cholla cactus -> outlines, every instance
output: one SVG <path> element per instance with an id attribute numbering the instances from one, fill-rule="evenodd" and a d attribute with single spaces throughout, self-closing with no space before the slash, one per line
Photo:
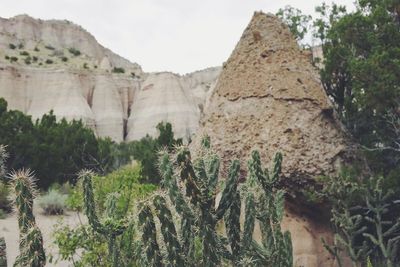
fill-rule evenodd
<path id="1" fill-rule="evenodd" d="M 89 223 L 94 230 L 105 237 L 108 243 L 109 256 L 111 256 L 112 266 L 119 267 L 119 261 L 118 257 L 119 251 L 118 247 L 116 244 L 116 238 L 124 233 L 127 228 L 127 226 L 124 220 L 116 218 L 115 214 L 117 214 L 116 209 L 116 203 L 119 195 L 112 193 L 107 196 L 106 205 L 106 217 L 100 222 L 96 212 L 92 182 L 93 171 L 84 170 L 79 173 L 79 179 L 82 179 L 83 188 L 84 192 L 84 209 L 85 213 L 88 218 Z"/>
<path id="2" fill-rule="evenodd" d="M 45 265 L 46 261 L 45 252 L 43 248 L 43 239 L 40 231 L 36 224 L 35 218 L 32 211 L 33 205 L 33 201 L 36 196 L 36 191 L 35 178 L 30 170 L 21 170 L 11 174 L 11 188 L 13 189 L 15 197 L 14 201 L 18 216 L 18 224 L 20 232 L 20 254 L 17 258 L 14 266 L 23 266 L 40 267 Z"/>
<path id="3" fill-rule="evenodd" d="M 257 151 L 253 151 L 248 165 L 249 175 L 243 192 L 246 199 L 246 204 L 245 208 L 246 212 L 243 246 L 244 250 L 243 255 L 251 258 L 258 266 L 277 266 L 286 267 L 293 266 L 292 245 L 290 234 L 289 232 L 282 232 L 280 225 L 282 221 L 284 212 L 284 190 L 277 189 L 281 170 L 282 155 L 279 153 L 275 156 L 273 169 L 271 173 L 266 169 L 263 171 L 260 159 L 260 155 Z M 262 234 L 262 244 L 260 245 L 250 240 L 254 229 L 252 225 L 256 217 L 259 221 Z"/>
<path id="4" fill-rule="evenodd" d="M 0 237 L 0 267 L 7 267 L 7 258 L 6 249 L 6 245 L 4 237 Z"/>
<path id="5" fill-rule="evenodd" d="M 239 160 L 233 160 L 229 169 L 223 190 L 218 188 L 218 181 L 220 162 L 219 158 L 210 148 L 209 137 L 203 140 L 203 149 L 199 152 L 200 156 L 192 164 L 190 152 L 185 146 L 177 149 L 176 157 L 173 161 L 167 151 L 161 153 L 159 166 L 170 201 L 166 200 L 162 195 L 155 196 L 153 202 L 144 205 L 139 216 L 139 220 L 143 228 L 143 240 L 148 263 L 152 266 L 219 266 L 223 260 L 231 261 L 234 266 L 244 266 L 251 261 L 254 265 L 292 267 L 292 252 L 290 234 L 281 232 L 280 225 L 283 215 L 283 191 L 275 189 L 279 178 L 281 159 L 283 158 L 278 154 L 272 174 L 267 171 L 262 171 L 258 153 L 254 152 L 249 167 L 249 178 L 245 186 L 239 191 Z M 260 221 L 263 231 L 263 241 L 261 245 L 255 242 L 252 237 L 256 220 Z M 243 234 L 240 228 L 241 192 L 245 199 L 246 212 L 244 230 Z M 223 237 L 217 229 L 218 222 L 225 223 L 227 238 Z M 161 233 L 157 233 L 156 223 L 152 214 L 156 214 L 160 223 Z M 222 191 L 221 198 L 217 206 L 217 194 Z M 176 210 L 179 220 L 173 220 L 173 214 Z M 199 252 L 196 240 L 201 240 L 201 247 Z M 201 256 L 200 262 L 197 257 L 200 252 Z M 173 203 L 173 207 L 167 203 Z"/>
<path id="6" fill-rule="evenodd" d="M 6 172 L 5 165 L 5 161 L 7 157 L 7 153 L 4 145 L 0 145 L 0 182 L 5 176 Z"/>

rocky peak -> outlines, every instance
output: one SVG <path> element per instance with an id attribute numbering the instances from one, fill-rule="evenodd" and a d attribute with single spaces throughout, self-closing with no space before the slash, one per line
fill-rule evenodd
<path id="1" fill-rule="evenodd" d="M 332 241 L 332 234 L 328 222 L 317 207 L 304 204 L 297 193 L 316 178 L 323 175 L 333 175 L 338 172 L 343 164 L 356 160 L 356 150 L 336 118 L 335 112 L 321 85 L 317 71 L 311 64 L 310 53 L 301 50 L 287 27 L 274 15 L 256 12 L 231 55 L 225 63 L 200 124 L 200 129 L 192 146 L 198 146 L 201 136 L 209 134 L 214 148 L 225 162 L 236 157 L 242 159 L 242 168 L 245 169 L 246 162 L 252 150 L 259 149 L 263 162 L 271 162 L 276 152 L 284 154 L 282 167 L 284 186 L 288 186 L 289 192 L 285 215 L 282 227 L 290 231 L 292 235 L 295 266 L 335 266 L 334 261 L 321 243 L 321 238 L 325 239 L 328 243 Z M 255 236 L 259 237 L 256 229 Z"/>

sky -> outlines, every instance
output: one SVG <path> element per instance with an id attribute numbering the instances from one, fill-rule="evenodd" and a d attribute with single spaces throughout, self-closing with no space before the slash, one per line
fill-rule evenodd
<path id="1" fill-rule="evenodd" d="M 48 19 L 66 19 L 80 25 L 94 35 L 99 43 L 133 62 L 138 62 L 146 72 L 163 71 L 170 71 L 182 74 L 209 67 L 222 65 L 227 59 L 237 43 L 250 20 L 254 11 L 261 11 L 275 13 L 287 4 L 300 9 L 305 14 L 315 15 L 314 7 L 321 4 L 322 0 L 33 0 L 0 0 L 0 17 L 7 18 L 21 14 L 27 14 L 35 18 Z M 354 8 L 353 0 L 335 0 L 335 3 L 346 5 L 350 9 Z"/>

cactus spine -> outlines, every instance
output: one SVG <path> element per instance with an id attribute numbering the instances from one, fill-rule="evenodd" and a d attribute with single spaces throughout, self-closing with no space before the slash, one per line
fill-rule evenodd
<path id="1" fill-rule="evenodd" d="M 11 176 L 11 182 L 15 195 L 14 203 L 15 203 L 18 216 L 18 224 L 20 231 L 20 253 L 16 260 L 14 266 L 23 266 L 40 267 L 45 265 L 46 261 L 45 252 L 43 248 L 43 238 L 41 233 L 35 222 L 35 218 L 32 211 L 33 205 L 33 200 L 36 195 L 36 189 L 33 174 L 28 170 L 22 170 L 13 173 Z"/>
<path id="2" fill-rule="evenodd" d="M 116 241 L 117 237 L 123 234 L 127 227 L 124 220 L 116 218 L 115 214 L 117 214 L 116 209 L 116 203 L 119 195 L 113 194 L 108 194 L 106 202 L 106 217 L 101 223 L 98 217 L 96 211 L 92 181 L 93 172 L 88 170 L 84 170 L 79 173 L 79 179 L 82 179 L 83 188 L 84 192 L 84 210 L 89 222 L 89 223 L 94 230 L 105 237 L 108 243 L 108 250 L 111 257 L 112 266 L 116 267 L 120 266 L 118 257 L 119 251 Z"/>
<path id="3" fill-rule="evenodd" d="M 239 188 L 239 160 L 233 160 L 230 166 L 224 188 L 222 189 L 221 198 L 217 206 L 218 182 L 220 163 L 218 156 L 210 149 L 209 137 L 203 141 L 203 149 L 199 152 L 200 156 L 192 163 L 190 152 L 186 147 L 178 148 L 174 160 L 167 151 L 161 152 L 159 166 L 170 202 L 161 194 L 154 197 L 152 201 L 143 206 L 139 215 L 139 220 L 143 230 L 143 241 L 148 262 L 150 266 L 219 266 L 224 261 L 231 261 L 233 266 L 245 266 L 249 261 L 255 266 L 274 266 L 285 267 L 292 266 L 292 251 L 290 234 L 281 232 L 280 225 L 283 215 L 284 192 L 277 189 L 282 158 L 280 154 L 276 156 L 273 172 L 262 171 L 258 152 L 253 152 L 252 159 L 249 164 L 249 176 L 245 185 Z M 263 234 L 263 242 L 259 245 L 252 237 L 256 221 L 260 221 Z M 240 225 L 241 207 L 243 196 L 246 211 L 243 233 Z M 220 222 L 225 224 L 227 237 L 223 237 L 216 227 Z M 157 217 L 161 228 L 161 233 L 157 232 L 154 213 Z M 173 220 L 175 211 L 180 219 Z M 173 202 L 173 208 L 167 204 Z M 197 241 L 202 242 L 199 247 Z"/>

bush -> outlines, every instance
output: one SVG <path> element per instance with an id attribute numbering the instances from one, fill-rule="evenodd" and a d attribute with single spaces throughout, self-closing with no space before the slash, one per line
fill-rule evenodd
<path id="1" fill-rule="evenodd" d="M 35 46 L 34 51 L 39 52 L 40 51 L 38 47 L 36 47 Z"/>
<path id="2" fill-rule="evenodd" d="M 29 56 L 29 52 L 25 51 L 23 51 L 19 53 L 21 54 L 19 55 L 25 56 Z"/>
<path id="3" fill-rule="evenodd" d="M 65 62 L 69 61 L 68 60 L 68 58 L 66 57 L 62 57 L 62 61 Z"/>
<path id="4" fill-rule="evenodd" d="M 89 69 L 88 64 L 85 62 L 83 65 L 84 70 L 85 69 Z"/>
<path id="5" fill-rule="evenodd" d="M 50 189 L 46 194 L 41 196 L 37 198 L 37 202 L 42 209 L 45 215 L 59 215 L 64 213 L 66 207 L 66 203 L 67 195 L 62 194 L 58 191 L 53 189 Z"/>
<path id="6" fill-rule="evenodd" d="M 14 56 L 13 56 L 11 57 L 10 58 L 10 62 L 17 62 L 18 60 L 18 58 Z"/>
<path id="7" fill-rule="evenodd" d="M 112 71 L 114 73 L 125 73 L 125 69 L 121 67 L 114 67 Z"/>
<path id="8" fill-rule="evenodd" d="M 14 50 L 16 47 L 14 44 L 10 43 L 9 46 L 9 48 Z"/>
<path id="9" fill-rule="evenodd" d="M 49 59 L 48 59 L 44 62 L 47 64 L 53 64 L 53 60 Z"/>
<path id="10" fill-rule="evenodd" d="M 19 49 L 23 49 L 24 47 L 24 46 L 21 42 L 18 46 Z"/>
<path id="11" fill-rule="evenodd" d="M 11 58 L 7 55 L 5 55 L 5 59 L 8 60 Z"/>
<path id="12" fill-rule="evenodd" d="M 78 56 L 82 53 L 80 51 L 74 48 L 69 48 L 68 51 L 75 56 Z"/>
<path id="13" fill-rule="evenodd" d="M 32 58 L 33 62 L 37 62 L 38 61 L 38 57 L 34 56 Z"/>
<path id="14" fill-rule="evenodd" d="M 0 181 L 0 210 L 4 211 L 5 212 L 11 212 L 12 208 L 12 204 L 9 198 L 10 198 L 10 191 L 8 187 L 5 182 Z"/>
<path id="15" fill-rule="evenodd" d="M 133 166 L 129 165 L 125 166 L 105 176 L 95 176 L 93 180 L 94 187 L 96 191 L 96 204 L 103 212 L 105 208 L 105 200 L 108 194 L 115 192 L 119 192 L 120 196 L 117 205 L 118 214 L 124 214 L 133 207 L 132 199 L 141 199 L 156 189 L 156 186 L 151 184 L 144 184 L 140 183 L 141 177 L 140 173 L 141 171 L 141 166 L 137 164 Z M 71 191 L 66 201 L 68 208 L 78 211 L 81 211 L 83 207 L 83 193 L 82 185 L 79 181 L 76 186 Z"/>
<path id="16" fill-rule="evenodd" d="M 28 56 L 28 57 L 24 59 L 25 64 L 30 65 L 31 63 L 31 57 Z"/>

